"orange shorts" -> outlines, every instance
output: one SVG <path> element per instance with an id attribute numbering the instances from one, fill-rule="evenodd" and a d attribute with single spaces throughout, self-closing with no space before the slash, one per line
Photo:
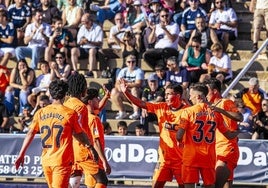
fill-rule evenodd
<path id="1" fill-rule="evenodd" d="M 219 160 L 225 163 L 230 172 L 230 176 L 229 176 L 228 180 L 233 180 L 234 178 L 234 170 L 237 166 L 237 163 L 239 159 L 239 149 L 234 149 L 231 151 L 226 155 L 225 156 L 217 155 L 217 160 Z"/>
<path id="2" fill-rule="evenodd" d="M 214 168 L 207 168 L 191 167 L 182 165 L 182 179 L 185 184 L 189 183 L 198 183 L 199 181 L 200 174 L 202 179 L 204 185 L 214 185 L 216 177 L 215 170 Z"/>
<path id="3" fill-rule="evenodd" d="M 166 165 L 168 164 L 158 163 L 157 162 L 154 172 L 153 179 L 155 182 L 158 181 L 172 181 L 174 176 L 176 180 L 178 183 L 179 184 L 183 184 L 182 178 L 181 175 L 181 164 L 177 164 L 175 163 L 171 165 L 172 164 Z"/>
<path id="4" fill-rule="evenodd" d="M 46 180 L 49 187 L 49 188 L 56 187 L 68 187 L 69 183 L 70 173 L 71 175 L 72 166 L 70 165 L 68 166 L 43 166 L 43 169 Z"/>
<path id="5" fill-rule="evenodd" d="M 92 175 L 96 174 L 97 172 L 98 174 L 99 167 L 98 162 L 94 162 L 93 160 L 85 160 L 87 161 L 77 162 L 75 163 L 77 164 L 79 169 L 83 169 L 82 170 L 84 174 L 85 179 L 85 183 L 87 186 L 91 186 L 96 184 L 96 182 L 94 178 L 92 178 Z"/>

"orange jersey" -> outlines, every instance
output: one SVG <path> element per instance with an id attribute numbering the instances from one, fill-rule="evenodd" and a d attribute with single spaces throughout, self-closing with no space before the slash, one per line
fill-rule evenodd
<path id="1" fill-rule="evenodd" d="M 73 149 L 73 141 L 72 134 L 73 132 L 77 133 L 81 133 L 82 129 L 78 123 L 78 117 L 77 113 L 73 110 L 61 105 L 52 104 L 40 109 L 34 116 L 32 123 L 30 127 L 32 129 L 39 132 L 40 131 L 42 146 L 43 150 L 42 151 L 42 166 L 53 166 L 68 165 L 72 164 L 74 160 Z"/>
<path id="2" fill-rule="evenodd" d="M 255 93 L 250 93 L 250 91 L 249 91 L 245 93 L 244 93 L 242 97 L 242 101 L 243 100 L 245 105 L 252 110 L 252 114 L 254 115 L 258 113 L 261 109 L 261 106 L 262 96 L 259 92 Z"/>
<path id="3" fill-rule="evenodd" d="M 98 116 L 91 114 L 89 114 L 88 117 L 89 117 L 89 121 L 88 123 L 89 127 L 94 139 L 99 139 L 102 151 L 104 151 L 105 146 L 104 133 L 104 129 L 100 119 Z M 103 170 L 103 164 L 101 160 L 99 160 L 99 165 Z"/>
<path id="4" fill-rule="evenodd" d="M 176 112 L 171 110 L 169 106 L 164 102 L 157 103 L 153 103 L 147 102 L 146 105 L 148 112 L 150 112 L 155 113 L 158 118 L 158 123 L 160 135 L 159 148 L 159 162 L 170 163 L 171 165 L 175 163 L 171 162 L 181 160 L 182 156 L 182 148 L 178 147 L 178 143 L 176 137 L 176 133 L 178 129 L 179 125 L 177 121 L 176 122 L 176 117 L 180 116 L 181 112 L 181 110 L 177 110 Z"/>
<path id="5" fill-rule="evenodd" d="M 180 119 L 180 126 L 185 130 L 184 141 L 183 155 L 182 159 L 183 165 L 188 166 L 194 167 L 213 168 L 215 167 L 216 156 L 215 151 L 215 145 L 216 127 L 223 133 L 229 130 L 224 125 L 223 119 L 220 113 L 212 111 L 206 103 L 201 103 L 185 109 L 182 111 Z"/>
<path id="6" fill-rule="evenodd" d="M 82 129 L 87 135 L 90 142 L 92 145 L 93 141 L 92 136 L 90 130 L 88 126 L 88 110 L 86 106 L 83 102 L 78 99 L 74 97 L 70 97 L 67 101 L 64 102 L 64 105 L 74 110 L 78 113 L 79 121 L 79 123 Z M 89 150 L 77 141 L 75 139 L 74 142 L 73 146 L 74 146 L 75 161 L 84 161 L 88 159 L 89 154 Z"/>
<path id="7" fill-rule="evenodd" d="M 216 154 L 221 156 L 225 156 L 227 155 L 235 149 L 236 150 L 238 150 L 238 139 L 236 138 L 230 140 L 225 137 L 222 133 L 217 130 L 216 131 Z M 238 112 L 238 110 L 235 104 L 232 100 L 228 99 L 221 99 L 220 103 L 216 106 L 227 111 L 234 112 Z M 238 126 L 236 121 L 229 118 L 224 115 L 222 115 L 223 118 L 226 126 L 229 130 L 234 131 L 238 129 Z"/>

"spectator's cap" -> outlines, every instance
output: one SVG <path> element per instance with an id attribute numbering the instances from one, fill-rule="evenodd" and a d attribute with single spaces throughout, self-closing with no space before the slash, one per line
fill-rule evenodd
<path id="1" fill-rule="evenodd" d="M 150 81 L 157 81 L 158 79 L 157 75 L 155 73 L 151 73 L 153 74 L 150 74 L 147 80 Z"/>
<path id="2" fill-rule="evenodd" d="M 140 1 L 141 0 L 135 0 L 132 5 L 134 6 L 138 6 L 142 5 Z"/>
<path id="3" fill-rule="evenodd" d="M 150 4 L 155 3 L 159 3 L 160 5 L 160 0 L 151 0 L 150 3 Z"/>
<path id="4" fill-rule="evenodd" d="M 256 77 L 252 77 L 251 79 L 250 77 L 249 84 L 249 85 L 254 86 L 259 84 L 259 82 L 257 78 Z"/>

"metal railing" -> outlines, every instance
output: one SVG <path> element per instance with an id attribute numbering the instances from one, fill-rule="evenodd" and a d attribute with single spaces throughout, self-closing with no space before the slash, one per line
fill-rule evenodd
<path id="1" fill-rule="evenodd" d="M 248 70 L 254 62 L 255 60 L 262 51 L 268 44 L 268 39 L 266 39 L 261 46 L 249 61 L 241 71 L 235 78 L 222 94 L 222 97 L 226 97 L 228 95 L 229 91 L 233 89 L 234 87 L 239 81 L 242 77 Z"/>

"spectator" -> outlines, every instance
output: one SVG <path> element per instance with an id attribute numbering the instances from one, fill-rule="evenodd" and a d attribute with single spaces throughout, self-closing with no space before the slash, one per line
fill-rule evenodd
<path id="1" fill-rule="evenodd" d="M 156 65 L 155 68 L 155 72 L 158 78 L 158 83 L 159 87 L 165 88 L 166 84 L 166 80 L 167 74 L 166 67 L 165 67 L 162 65 Z"/>
<path id="2" fill-rule="evenodd" d="M 104 134 L 107 135 L 114 135 L 112 131 L 112 129 L 109 123 L 110 122 L 102 122 L 104 129 Z"/>
<path id="3" fill-rule="evenodd" d="M 51 81 L 51 75 L 49 69 L 49 63 L 46 61 L 40 61 L 40 65 L 41 71 L 42 72 L 36 79 L 35 83 L 34 88 L 33 87 L 30 95 L 29 95 L 27 100 L 28 100 L 29 105 L 33 108 L 35 108 L 38 103 L 37 104 L 38 99 L 40 96 L 40 94 L 44 94 L 47 93 L 49 85 Z"/>
<path id="4" fill-rule="evenodd" d="M 48 46 L 45 50 L 45 60 L 49 62 L 55 54 L 57 52 L 64 52 L 66 55 L 66 57 L 65 57 L 67 60 L 67 56 L 68 52 L 70 52 L 71 48 L 76 46 L 76 44 L 71 33 L 68 29 L 63 28 L 63 23 L 61 17 L 53 17 L 52 22 L 54 27 L 54 31 L 52 33 L 49 41 Z"/>
<path id="5" fill-rule="evenodd" d="M 7 67 L 3 66 L 0 65 L 0 92 L 4 94 L 5 94 L 5 91 L 9 84 L 10 77 L 10 73 Z"/>
<path id="6" fill-rule="evenodd" d="M 31 68 L 33 69 L 37 69 L 37 64 L 44 53 L 45 49 L 46 48 L 49 41 L 49 37 L 51 34 L 51 29 L 50 25 L 47 24 L 42 22 L 42 13 L 40 10 L 36 10 L 33 14 L 33 22 L 26 27 L 24 42 L 29 46 L 21 46 L 16 48 L 16 54 L 17 60 L 23 59 L 27 57 L 31 57 Z"/>
<path id="7" fill-rule="evenodd" d="M 159 87 L 158 82 L 158 78 L 156 74 L 155 73 L 151 73 L 147 79 L 148 86 L 143 89 L 141 100 L 145 102 L 153 102 L 151 103 L 159 102 L 163 102 L 165 98 L 165 90 L 163 87 Z M 144 125 L 143 129 L 145 130 L 145 135 L 148 135 L 149 133 L 149 122 L 157 122 L 158 120 L 156 115 L 154 114 L 156 113 L 150 113 L 146 110 L 148 109 L 142 109 L 141 120 L 142 124 Z"/>
<path id="8" fill-rule="evenodd" d="M 35 80 L 36 79 L 34 70 L 28 67 L 28 65 L 25 59 L 20 59 L 22 60 L 19 60 L 16 67 L 12 69 L 10 79 L 10 85 L 13 89 L 14 87 L 14 95 L 12 91 L 13 90 L 8 90 L 6 94 L 7 95 L 9 95 L 8 98 L 13 98 L 12 102 L 13 101 L 14 101 L 14 96 L 18 97 L 19 101 L 19 111 L 18 109 L 19 115 L 22 115 L 22 107 L 28 104 L 27 98 L 29 95 L 31 90 L 34 86 Z M 11 105 L 15 106 L 14 102 L 13 104 Z"/>
<path id="9" fill-rule="evenodd" d="M 222 43 L 224 52 L 226 51 L 230 40 L 235 40 L 237 37 L 237 33 L 238 19 L 236 13 L 233 8 L 232 8 L 225 6 L 225 1 L 227 0 L 215 0 L 214 4 L 216 8 L 211 14 L 209 22 L 209 27 L 210 27 L 215 30 L 219 40 Z"/>
<path id="10" fill-rule="evenodd" d="M 192 39 L 194 36 L 201 35 L 201 47 L 205 48 L 210 49 L 211 45 L 214 43 L 215 43 L 219 42 L 216 34 L 214 30 L 206 26 L 206 23 L 205 18 L 201 17 L 196 17 L 195 22 L 196 29 L 195 29 L 192 31 L 190 39 L 188 43 L 188 46 L 191 45 L 192 41 Z"/>
<path id="11" fill-rule="evenodd" d="M 268 139 L 268 101 L 267 99 L 263 99 L 261 102 L 261 111 L 258 112 L 254 118 L 254 131 L 252 137 L 253 140 L 260 139 L 260 138 L 264 139 Z"/>
<path id="12" fill-rule="evenodd" d="M 115 16 L 114 21 L 115 19 L 115 25 L 111 27 L 108 40 L 107 40 L 109 48 L 107 49 L 102 49 L 100 54 L 100 63 L 105 64 L 107 64 L 107 60 L 109 59 L 122 57 L 122 52 L 120 44 L 117 43 L 114 38 L 114 36 L 117 32 L 117 38 L 121 41 L 123 41 L 124 33 L 126 31 L 131 31 L 131 27 L 127 24 L 124 21 L 124 19 L 122 13 L 117 13 Z"/>
<path id="13" fill-rule="evenodd" d="M 11 21 L 13 23 L 17 33 L 18 45 L 23 45 L 23 40 L 26 28 L 31 22 L 31 11 L 30 7 L 26 5 L 25 1 L 21 0 L 15 0 L 15 3 L 10 5 L 8 8 L 8 14 Z"/>
<path id="14" fill-rule="evenodd" d="M 181 65 L 187 69 L 190 73 L 191 81 L 189 82 L 194 83 L 195 83 L 199 81 L 201 75 L 207 73 L 207 69 L 208 69 L 207 65 L 209 62 L 211 57 L 209 52 L 206 48 L 202 48 L 201 45 L 201 38 L 200 36 L 196 36 L 192 38 L 192 41 L 191 46 L 188 47 L 184 52 L 182 60 Z"/>
<path id="15" fill-rule="evenodd" d="M 212 55 L 213 55 L 210 60 L 209 63 L 208 67 L 210 67 L 208 74 L 202 75 L 200 79 L 200 80 L 209 79 L 212 77 L 216 78 L 217 79 L 223 83 L 227 83 L 231 80 L 233 76 L 231 64 L 231 60 L 229 56 L 225 53 L 223 52 L 223 48 L 221 44 L 219 43 L 214 43 L 211 47 Z M 206 78 L 203 77 L 205 76 Z"/>
<path id="16" fill-rule="evenodd" d="M 252 111 L 252 115 L 255 116 L 261 109 L 261 102 L 262 100 L 267 98 L 266 92 L 261 89 L 259 85 L 259 81 L 256 77 L 252 77 L 249 81 L 249 87 L 247 88 L 245 88 L 235 95 L 236 98 L 241 98 L 245 105 L 247 107 Z"/>
<path id="17" fill-rule="evenodd" d="M 135 127 L 135 135 L 138 136 L 145 136 L 145 130 L 143 125 L 141 124 L 137 124 Z"/>
<path id="18" fill-rule="evenodd" d="M 83 14 L 83 8 L 77 5 L 77 0 L 68 0 L 68 6 L 66 7 L 65 8 L 62 13 L 63 26 L 71 32 L 74 38 L 76 38 L 78 28 Z"/>
<path id="19" fill-rule="evenodd" d="M 3 94 L 0 90 L 0 133 L 5 133 L 9 132 L 8 122 L 9 118 L 8 112 L 6 107 L 4 103 L 4 92 Z"/>
<path id="20" fill-rule="evenodd" d="M 115 41 L 119 44 L 122 50 L 123 65 L 124 64 L 126 63 L 126 60 L 125 60 L 128 55 L 133 55 L 135 56 L 137 61 L 138 61 L 138 50 L 136 48 L 136 39 L 134 34 L 130 31 L 119 31 L 113 35 Z M 118 35 L 123 32 L 124 34 L 122 42 L 117 36 Z"/>
<path id="21" fill-rule="evenodd" d="M 238 99 L 234 101 L 239 111 L 243 116 L 243 121 L 239 122 L 238 123 L 239 128 L 240 132 L 238 136 L 238 138 L 243 139 L 250 139 L 252 138 L 253 130 L 253 118 L 251 110 L 249 108 L 245 107 L 244 102 L 243 103 L 242 99 Z"/>
<path id="22" fill-rule="evenodd" d="M 160 0 L 151 0 L 150 3 L 150 11 L 151 11 L 148 16 L 146 21 L 147 26 L 144 30 L 143 37 L 143 41 L 145 50 L 154 47 L 151 45 L 149 45 L 148 40 L 148 38 L 152 30 L 152 27 L 160 22 L 159 9 L 160 11 L 162 6 Z"/>
<path id="23" fill-rule="evenodd" d="M 206 12 L 203 8 L 199 7 L 199 0 L 188 0 L 188 2 L 190 6 L 183 11 L 181 25 L 180 40 L 179 40 L 181 48 L 185 48 L 190 38 L 191 34 L 194 29 L 196 29 L 195 20 L 198 17 L 203 17 L 206 21 L 207 17 Z"/>
<path id="24" fill-rule="evenodd" d="M 119 83 L 120 79 L 125 79 L 127 83 L 128 88 L 134 96 L 138 97 L 140 94 L 143 83 L 144 78 L 144 74 L 143 70 L 137 67 L 136 57 L 132 55 L 130 55 L 126 57 L 126 63 L 127 67 L 121 69 L 117 77 L 115 87 L 112 89 L 111 94 L 111 99 L 114 104 L 119 108 L 119 112 L 115 119 L 124 119 L 127 115 L 127 114 L 124 109 L 123 100 L 127 101 L 126 97 L 125 97 L 120 88 L 120 84 Z M 140 118 L 140 114 L 139 109 L 136 105 L 132 105 L 133 109 L 133 114 L 128 117 L 131 119 L 136 119 Z"/>
<path id="25" fill-rule="evenodd" d="M 265 24 L 266 32 L 266 36 L 268 36 L 268 14 L 267 16 L 266 11 L 268 8 L 268 1 L 258 0 L 251 0 L 250 2 L 250 6 L 249 8 L 250 12 L 254 13 L 253 22 L 253 44 L 252 53 L 255 53 L 258 49 L 258 42 L 260 38 L 260 33 L 263 27 L 263 24 Z M 267 52 L 268 48 L 266 45 L 266 50 Z"/>
<path id="26" fill-rule="evenodd" d="M 118 131 L 118 135 L 121 136 L 127 136 L 128 134 L 128 127 L 126 121 L 119 121 L 117 124 Z"/>
<path id="27" fill-rule="evenodd" d="M 167 66 L 169 70 L 167 71 L 166 82 L 165 89 L 168 85 L 173 84 L 177 84 L 181 85 L 184 91 L 184 95 L 188 87 L 190 82 L 190 75 L 186 68 L 182 67 L 179 67 L 179 65 L 177 57 L 174 57 L 174 56 L 167 59 Z"/>
<path id="28" fill-rule="evenodd" d="M 129 10 L 127 16 L 126 20 L 127 19 L 126 23 L 128 23 L 132 28 L 134 34 L 135 34 L 137 49 L 140 53 L 142 47 L 141 44 L 141 34 L 146 24 L 145 21 L 145 16 L 148 16 L 143 14 L 147 14 L 142 11 L 142 9 L 144 9 L 140 0 L 135 0 L 132 5 L 133 8 L 129 8 L 131 9 Z"/>
<path id="29" fill-rule="evenodd" d="M 50 104 L 51 103 L 49 98 L 50 97 L 44 94 L 42 94 L 38 96 L 37 100 L 36 105 L 32 111 L 31 110 L 31 115 L 34 115 L 37 110 L 39 110 L 39 109 L 44 107 Z"/>
<path id="30" fill-rule="evenodd" d="M 144 54 L 143 55 L 144 60 L 147 62 L 150 67 L 154 68 L 156 64 L 161 64 L 165 66 L 165 60 L 169 57 L 174 56 L 178 56 L 178 37 L 179 29 L 178 25 L 172 22 L 171 22 L 169 10 L 167 9 L 162 9 L 160 12 L 160 23 L 156 25 L 152 26 L 152 31 L 148 38 L 149 45 L 154 43 L 154 47 L 155 48 L 146 50 Z"/>
<path id="31" fill-rule="evenodd" d="M 56 4 L 57 2 L 57 7 L 60 11 L 62 13 L 67 6 L 68 8 L 68 1 L 66 0 L 57 0 Z M 76 2 L 79 7 L 83 7 L 83 0 L 77 0 Z M 90 1 L 92 0 L 87 0 Z"/>
<path id="32" fill-rule="evenodd" d="M 0 10 L 0 51 L 0 65 L 5 66 L 6 66 L 8 62 L 11 57 L 15 57 L 15 48 L 14 50 L 15 44 L 15 39 L 16 31 L 12 22 L 8 22 L 8 14 L 6 10 Z"/>
<path id="33" fill-rule="evenodd" d="M 125 0 L 105 0 L 104 4 L 103 6 L 99 6 L 95 4 L 91 4 L 90 7 L 90 8 L 92 11 L 96 11 L 97 12 L 96 16 L 97 15 L 96 21 L 102 26 L 105 20 L 109 19 L 113 19 L 114 18 L 116 14 L 121 12 L 125 9 L 126 5 Z"/>
<path id="34" fill-rule="evenodd" d="M 57 52 L 55 56 L 55 61 L 51 62 L 50 66 L 51 70 L 51 79 L 52 81 L 56 79 L 61 79 L 59 80 L 67 81 L 68 78 L 71 74 L 71 67 L 67 62 L 65 58 L 66 56 L 64 52 Z"/>
<path id="35" fill-rule="evenodd" d="M 86 74 L 86 76 L 91 77 L 93 77 L 93 73 L 92 71 L 97 69 L 97 64 L 96 55 L 98 51 L 102 46 L 103 42 L 103 31 L 101 27 L 95 23 L 94 24 L 93 19 L 88 12 L 82 16 L 81 22 L 82 24 L 78 32 L 77 39 L 77 43 L 79 46 L 79 48 L 73 48 L 71 51 L 71 57 L 73 68 L 75 71 L 77 70 L 78 58 L 87 58 L 89 62 L 88 67 L 89 71 Z"/>
<path id="36" fill-rule="evenodd" d="M 53 24 L 53 19 L 54 17 L 58 17 L 60 16 L 60 12 L 57 7 L 56 8 L 53 4 L 52 6 L 51 0 L 40 0 L 41 2 L 41 6 L 40 8 L 42 12 L 43 18 L 42 16 L 42 20 L 44 23 L 51 24 L 49 25 Z"/>
<path id="37" fill-rule="evenodd" d="M 31 112 L 30 106 L 27 105 L 22 108 L 23 110 L 22 116 L 18 119 L 18 122 L 22 132 L 25 133 L 27 133 L 29 129 L 28 127 L 30 126 L 33 119 L 33 115 L 32 117 Z"/>

